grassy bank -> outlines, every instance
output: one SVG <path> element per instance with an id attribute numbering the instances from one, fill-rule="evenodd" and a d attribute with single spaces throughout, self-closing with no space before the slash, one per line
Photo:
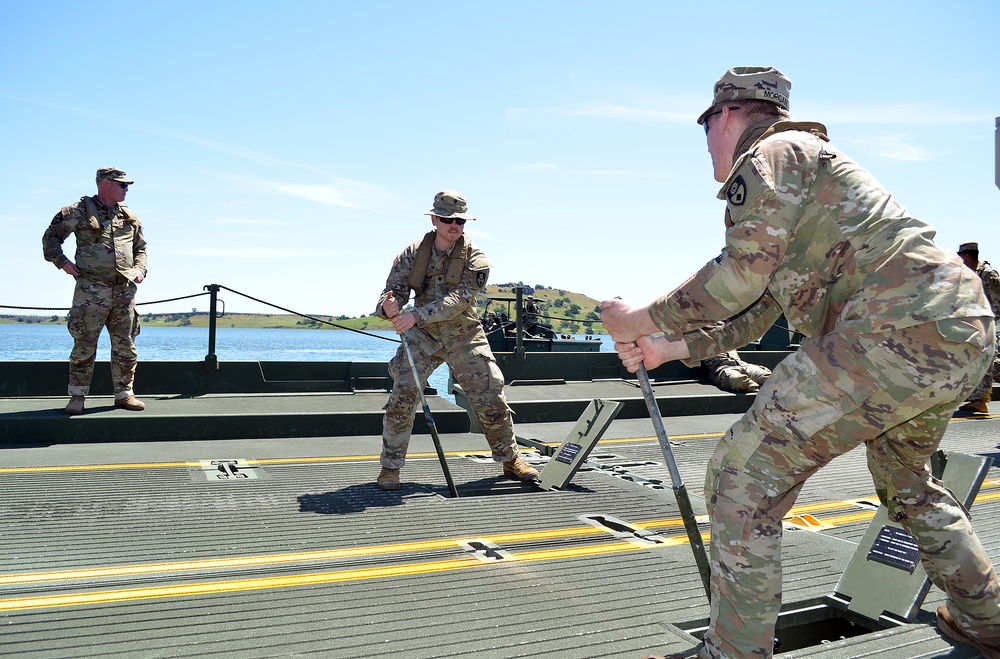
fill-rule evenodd
<path id="1" fill-rule="evenodd" d="M 568 334 L 598 334 L 604 332 L 597 313 L 598 301 L 585 295 L 555 288 L 536 286 L 527 290 L 541 303 L 540 322 L 550 324 L 556 332 Z M 359 330 L 392 330 L 390 322 L 371 315 L 361 317 L 314 315 L 315 320 L 288 314 L 259 314 L 227 313 L 215 321 L 219 327 L 253 328 L 336 329 L 333 325 Z M 144 313 L 140 310 L 141 323 L 145 326 L 178 326 L 207 327 L 210 319 L 208 312 Z M 66 324 L 66 315 L 0 315 L 0 323 L 49 324 Z M 479 316 L 486 312 L 488 298 L 515 298 L 514 284 L 488 285 L 477 302 Z M 514 302 L 494 301 L 489 306 L 490 311 L 507 313 L 514 320 Z"/>

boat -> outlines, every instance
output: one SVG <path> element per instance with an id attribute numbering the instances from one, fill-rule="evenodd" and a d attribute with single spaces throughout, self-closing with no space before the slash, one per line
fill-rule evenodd
<path id="1" fill-rule="evenodd" d="M 376 487 L 382 408 L 391 384 L 385 362 L 289 363 L 217 360 L 212 349 L 203 361 L 140 362 L 146 411 L 132 412 L 113 408 L 108 365 L 99 363 L 86 415 L 64 415 L 66 362 L 0 362 L 0 623 L 0 657 L 318 656 L 345 659 L 373 656 L 569 659 L 630 657 L 687 650 L 704 630 L 710 609 L 674 493 L 674 482 L 635 378 L 624 372 L 613 352 L 497 351 L 524 456 L 544 473 L 587 433 L 596 441 L 569 481 L 555 490 L 504 479 L 465 409 L 428 389 L 427 399 L 459 497 L 449 494 L 425 416 L 419 413 L 400 490 L 386 493 Z M 793 657 L 902 659 L 918 656 L 974 657 L 975 650 L 955 645 L 936 631 L 932 614 L 943 598 L 909 571 L 879 564 L 889 575 L 850 572 L 859 555 L 865 560 L 883 525 L 862 451 L 851 451 L 809 480 L 786 521 L 784 602 L 776 651 Z M 700 485 L 717 441 L 754 395 L 720 392 L 695 369 L 673 364 L 650 371 L 653 390 L 702 534 L 708 531 Z M 941 475 L 957 491 L 967 492 L 975 524 L 993 560 L 1000 560 L 1000 479 L 990 463 L 1000 439 L 1000 414 L 954 417 L 942 444 Z M 597 401 L 617 407 L 614 420 L 594 432 L 586 406 Z M 771 366 L 789 351 L 753 349 L 740 355 Z"/>
<path id="2" fill-rule="evenodd" d="M 539 322 L 540 314 L 538 309 L 533 307 L 535 301 L 533 297 L 524 298 L 524 288 L 518 285 L 514 290 L 515 296 L 489 295 L 483 297 L 484 310 L 481 320 L 492 352 L 497 353 L 511 352 L 515 353 L 526 352 L 600 352 L 602 344 L 601 340 L 588 333 L 582 340 L 571 335 L 555 333 L 551 324 Z"/>

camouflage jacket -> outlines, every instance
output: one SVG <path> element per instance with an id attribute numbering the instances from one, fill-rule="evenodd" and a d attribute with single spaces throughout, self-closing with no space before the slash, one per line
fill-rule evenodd
<path id="1" fill-rule="evenodd" d="M 736 151 L 733 168 L 718 198 L 726 200 L 726 243 L 723 252 L 677 289 L 649 306 L 652 318 L 668 337 L 683 336 L 692 355 L 691 364 L 759 338 L 783 312 L 793 328 L 812 338 L 832 332 L 861 333 L 887 331 L 951 317 L 978 317 L 992 315 L 977 278 L 956 255 L 934 245 L 934 228 L 914 218 L 868 172 L 830 144 L 823 124 L 785 122 L 761 122 L 747 128 Z"/>
<path id="2" fill-rule="evenodd" d="M 989 262 L 982 261 L 977 264 L 976 272 L 982 283 L 987 298 L 992 308 L 994 315 L 1000 314 L 1000 274 L 991 268 Z"/>
<path id="3" fill-rule="evenodd" d="M 134 281 L 136 270 L 146 274 L 146 246 L 140 221 L 125 205 L 118 205 L 116 210 L 110 209 L 93 197 L 82 197 L 79 202 L 63 208 L 55 216 L 43 235 L 42 242 L 44 258 L 60 269 L 68 262 L 61 246 L 70 234 L 74 234 L 76 243 L 75 264 L 83 277 L 106 284 L 113 284 L 118 274 Z"/>
<path id="4" fill-rule="evenodd" d="M 464 242 L 464 264 L 457 284 L 446 281 L 450 258 L 462 258 L 462 254 L 454 253 L 461 246 L 457 245 L 449 252 L 439 252 L 436 248 L 432 248 L 423 284 L 417 289 L 412 311 L 416 317 L 416 328 L 422 332 L 407 331 L 407 338 L 416 333 L 414 338 L 422 343 L 426 352 L 433 354 L 442 342 L 475 343 L 475 347 L 489 349 L 477 314 L 476 299 L 488 280 L 490 264 L 486 256 L 466 238 Z M 409 298 L 411 274 L 422 239 L 405 248 L 395 259 L 376 308 L 376 315 L 386 318 L 382 305 L 390 290 L 402 309 Z"/>

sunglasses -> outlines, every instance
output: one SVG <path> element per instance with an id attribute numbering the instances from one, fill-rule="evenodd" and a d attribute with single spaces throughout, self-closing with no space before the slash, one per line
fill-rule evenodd
<path id="1" fill-rule="evenodd" d="M 450 225 L 456 222 L 460 227 L 466 223 L 466 218 L 448 218 L 437 216 L 437 219 L 445 224 Z"/>
<path id="2" fill-rule="evenodd" d="M 709 132 L 709 123 L 708 121 L 712 116 L 723 113 L 723 109 L 720 109 L 707 115 L 706 115 L 702 123 L 704 128 L 705 134 L 707 136 Z M 727 108 L 731 111 L 736 111 L 740 109 L 740 107 L 736 106 Z"/>
<path id="3" fill-rule="evenodd" d="M 121 182 L 116 182 L 123 190 L 127 190 L 130 184 Z"/>

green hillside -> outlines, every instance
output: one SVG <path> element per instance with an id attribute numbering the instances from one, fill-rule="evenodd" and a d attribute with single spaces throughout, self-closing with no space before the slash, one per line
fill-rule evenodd
<path id="1" fill-rule="evenodd" d="M 598 301 L 585 295 L 551 287 L 538 285 L 525 287 L 524 298 L 532 294 L 541 304 L 539 322 L 550 324 L 556 332 L 568 334 L 592 334 L 603 333 L 603 326 L 598 321 Z M 330 323 L 347 328 L 363 330 L 392 330 L 391 323 L 371 315 L 358 317 L 315 315 L 315 320 L 288 314 L 253 314 L 227 313 L 216 320 L 218 327 L 259 328 L 336 329 Z M 144 313 L 140 310 L 140 321 L 143 326 L 178 326 L 207 327 L 209 323 L 208 312 Z M 64 315 L 0 315 L 0 323 L 49 324 L 66 324 Z M 482 316 L 486 311 L 487 297 L 513 298 L 515 283 L 489 285 L 477 301 L 478 315 Z M 497 310 L 501 303 L 494 303 L 490 310 Z M 513 321 L 513 301 L 509 313 Z M 507 303 L 502 310 L 507 313 Z"/>

